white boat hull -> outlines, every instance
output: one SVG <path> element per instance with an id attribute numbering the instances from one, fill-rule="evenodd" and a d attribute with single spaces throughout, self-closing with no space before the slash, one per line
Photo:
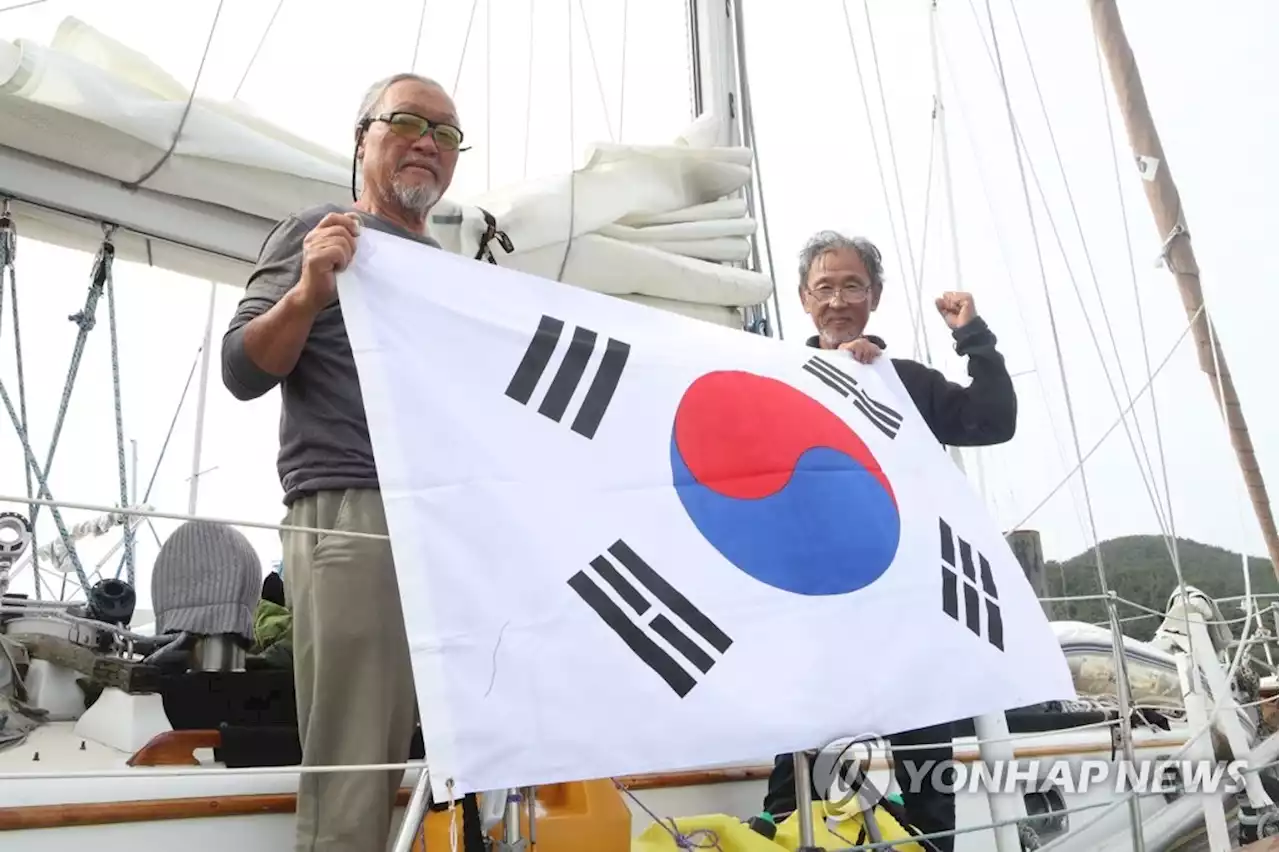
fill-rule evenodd
<path id="1" fill-rule="evenodd" d="M 209 749 L 194 752 L 207 767 L 180 768 L 190 774 L 159 776 L 156 770 L 127 768 L 128 754 L 76 736 L 72 723 L 53 723 L 34 730 L 26 742 L 0 752 L 0 774 L 31 773 L 27 780 L 0 780 L 0 848 L 39 852 L 57 852 L 90 846 L 99 852 L 132 852 L 147 848 L 181 849 L 185 852 L 274 852 L 291 847 L 294 825 L 292 800 L 299 774 L 285 769 L 240 774 L 218 770 Z M 766 788 L 762 763 L 624 780 L 638 788 L 625 798 L 632 815 L 633 838 L 651 825 L 650 812 L 660 817 L 723 813 L 745 819 L 760 811 Z M 1018 739 L 1019 757 L 1041 755 L 1045 771 L 1049 760 L 1109 759 L 1109 736 L 1104 728 L 1084 731 L 1039 734 Z M 1074 833 L 1065 849 L 1093 850 L 1130 832 L 1128 808 L 1120 805 L 1086 829 L 1091 813 L 1069 814 L 1060 832 L 1042 832 L 1044 842 L 1070 830 Z M 980 788 L 957 793 L 957 828 L 988 826 L 992 819 L 987 797 Z M 1174 754 L 1182 738 L 1177 732 L 1135 731 L 1138 759 Z M 1080 793 L 1064 792 L 1062 803 L 1067 809 L 1118 802 L 1110 781 Z M 976 852 L 993 848 L 992 832 L 983 829 L 958 836 L 956 852 Z M 1143 799 L 1144 819 L 1154 819 L 1166 804 L 1162 796 Z M 957 759 L 975 752 L 972 741 L 956 740 Z M 112 777 L 87 777 L 76 773 L 113 771 Z M 417 771 L 409 771 L 403 784 L 407 788 L 416 779 Z"/>

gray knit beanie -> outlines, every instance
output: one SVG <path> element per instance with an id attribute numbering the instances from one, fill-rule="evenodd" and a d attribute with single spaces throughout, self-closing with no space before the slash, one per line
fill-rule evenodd
<path id="1" fill-rule="evenodd" d="M 228 525 L 204 521 L 191 521 L 180 526 L 164 543 L 154 562 L 151 587 L 157 634 L 184 631 L 200 635 L 236 634 L 252 642 L 253 615 L 259 598 L 263 571 L 258 555 L 244 535 Z"/>

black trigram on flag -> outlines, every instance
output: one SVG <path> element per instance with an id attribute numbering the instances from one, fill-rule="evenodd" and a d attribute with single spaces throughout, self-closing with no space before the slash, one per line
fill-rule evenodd
<path id="1" fill-rule="evenodd" d="M 988 560 L 972 548 L 969 543 L 955 535 L 945 520 L 940 519 L 940 536 L 943 610 L 954 620 L 961 621 L 961 588 L 963 592 L 964 623 L 975 635 L 981 637 L 984 619 L 986 627 L 986 638 L 997 650 L 1004 651 L 1003 626 L 996 587 Z M 976 572 L 974 561 L 978 560 Z"/>
<path id="2" fill-rule="evenodd" d="M 629 344 L 609 338 L 589 385 L 570 427 L 575 432 L 589 439 L 593 438 L 613 397 L 630 352 Z M 538 409 L 539 413 L 556 422 L 560 422 L 580 385 L 597 344 L 597 332 L 577 326 Z M 528 404 L 539 382 L 551 361 L 566 326 L 562 320 L 544 315 L 505 392 L 507 396 L 522 404 Z"/>
<path id="3" fill-rule="evenodd" d="M 901 428 L 903 416 L 891 407 L 871 399 L 859 385 L 855 379 L 825 361 L 815 356 L 803 365 L 803 369 L 843 396 L 850 398 L 854 406 L 877 428 L 892 440 Z"/>
<path id="4" fill-rule="evenodd" d="M 578 570 L 567 583 L 603 620 L 636 655 L 665 681 L 682 698 L 698 683 L 698 676 L 668 651 L 672 649 L 704 676 L 716 662 L 708 648 L 723 655 L 733 642 L 722 630 L 665 580 L 624 542 L 620 539 L 609 548 L 608 555 L 597 556 L 590 564 L 595 574 Z M 653 608 L 649 599 L 615 566 L 616 562 L 691 632 L 701 638 L 701 643 L 658 610 L 648 619 L 643 618 Z M 628 609 L 618 605 L 597 580 L 597 576 L 612 588 Z"/>

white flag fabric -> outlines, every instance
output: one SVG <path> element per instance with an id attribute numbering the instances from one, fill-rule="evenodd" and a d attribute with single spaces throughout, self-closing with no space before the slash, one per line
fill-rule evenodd
<path id="1" fill-rule="evenodd" d="M 890 733 L 1075 695 L 1065 659 L 1020 567 L 968 484 L 926 427 L 887 358 L 867 367 L 846 357 L 724 328 L 480 262 L 366 229 L 337 286 L 361 382 L 399 581 L 434 795 L 465 792 L 703 766 L 824 745 L 841 736 Z"/>

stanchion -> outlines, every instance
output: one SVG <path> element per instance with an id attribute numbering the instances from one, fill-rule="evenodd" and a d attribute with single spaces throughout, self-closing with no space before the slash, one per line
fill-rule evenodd
<path id="1" fill-rule="evenodd" d="M 807 754 L 802 751 L 792 753 L 795 782 L 796 811 L 799 833 L 799 843 L 796 852 L 821 852 L 815 842 L 812 809 L 813 802 L 811 769 Z"/>
<path id="2" fill-rule="evenodd" d="M 424 819 L 429 800 L 429 773 L 424 765 L 415 784 L 391 852 L 411 852 L 414 843 Z"/>
<path id="3" fill-rule="evenodd" d="M 528 811 L 529 817 L 530 837 L 533 837 L 534 798 L 533 787 L 523 789 L 523 796 L 520 788 L 511 788 L 507 792 L 503 816 L 503 840 L 497 847 L 497 852 L 523 852 L 528 847 L 528 843 L 522 835 L 520 820 L 522 798 L 527 798 L 529 805 Z"/>

